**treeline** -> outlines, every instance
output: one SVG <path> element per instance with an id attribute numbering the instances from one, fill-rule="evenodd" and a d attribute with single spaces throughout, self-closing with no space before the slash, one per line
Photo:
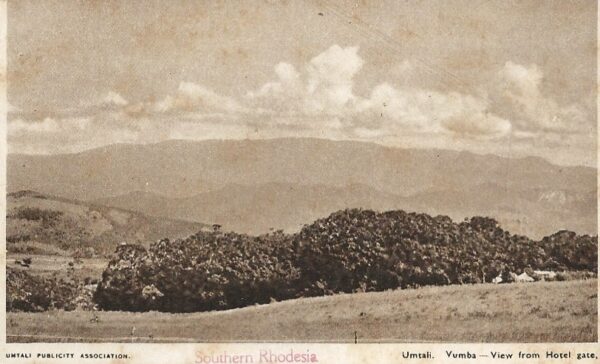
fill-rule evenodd
<path id="1" fill-rule="evenodd" d="M 597 272 L 597 237 L 562 231 L 538 241 L 504 231 L 493 218 L 478 217 L 456 224 L 449 217 L 393 211 L 379 213 L 368 210 L 349 209 L 340 211 L 306 226 L 298 233 L 290 235 L 279 232 L 258 236 L 251 236 L 229 232 L 200 232 L 187 238 L 173 241 L 160 240 L 146 249 L 137 245 L 120 245 L 110 262 L 94 295 L 94 302 L 102 309 L 108 310 L 188 312 L 226 309 L 279 300 L 347 292 L 377 291 L 426 285 L 439 285 L 489 282 L 500 273 L 508 271 L 519 273 L 527 269 Z"/>

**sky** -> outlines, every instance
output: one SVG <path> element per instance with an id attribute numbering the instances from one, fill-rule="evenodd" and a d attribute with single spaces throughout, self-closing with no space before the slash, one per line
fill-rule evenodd
<path id="1" fill-rule="evenodd" d="M 286 137 L 308 137 L 373 142 L 399 148 L 441 148 L 514 157 L 540 156 L 556 164 L 596 166 L 596 94 L 597 6 L 595 1 L 458 1 L 238 1 L 36 1 L 22 0 L 8 3 L 8 148 L 11 153 L 48 154 L 77 152 L 114 143 L 150 143 L 173 139 L 252 139 Z"/>

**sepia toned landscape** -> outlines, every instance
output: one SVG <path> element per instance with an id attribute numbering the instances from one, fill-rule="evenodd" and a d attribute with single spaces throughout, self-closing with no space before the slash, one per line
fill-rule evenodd
<path id="1" fill-rule="evenodd" d="M 596 97 L 596 4 L 591 2 L 478 2 L 353 2 L 339 1 L 175 2 L 110 1 L 105 3 L 43 0 L 8 3 L 8 137 L 6 215 L 6 320 L 7 342 L 325 342 L 358 343 L 485 342 L 489 343 L 596 342 L 598 329 L 598 269 Z"/>

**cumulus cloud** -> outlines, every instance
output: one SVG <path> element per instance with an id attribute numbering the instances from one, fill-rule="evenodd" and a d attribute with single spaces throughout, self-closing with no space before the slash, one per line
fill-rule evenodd
<path id="1" fill-rule="evenodd" d="M 495 115 L 489 111 L 487 101 L 459 93 L 445 93 L 408 86 L 396 86 L 389 83 L 383 83 L 375 86 L 367 97 L 356 95 L 354 91 L 354 78 L 364 65 L 363 59 L 359 56 L 357 47 L 342 47 L 334 45 L 309 61 L 300 72 L 289 63 L 279 63 L 275 68 L 276 79 L 265 84 L 257 90 L 247 93 L 247 102 L 267 122 L 289 125 L 296 123 L 300 126 L 330 129 L 346 129 L 350 135 L 372 139 L 387 134 L 397 134 L 406 131 L 439 132 L 472 137 L 500 137 L 505 135 L 512 129 L 509 121 Z M 394 72 L 409 72 L 414 66 L 408 61 L 403 61 Z M 335 123 L 330 122 L 335 117 Z"/>
<path id="2" fill-rule="evenodd" d="M 343 48 L 338 45 L 333 46 L 311 59 L 300 72 L 293 65 L 283 62 L 278 64 L 275 68 L 276 80 L 267 83 L 258 89 L 247 93 L 247 101 L 265 113 L 285 115 L 304 115 L 308 117 L 326 115 L 340 115 L 346 113 L 356 99 L 353 90 L 353 79 L 365 63 L 358 54 L 358 47 L 349 47 Z"/>
<path id="3" fill-rule="evenodd" d="M 396 134 L 408 131 L 414 131 L 428 133 L 448 133 L 472 137 L 494 138 L 506 135 L 511 129 L 511 122 L 489 112 L 487 101 L 472 96 L 454 92 L 448 93 L 410 88 L 399 88 L 386 83 L 378 85 L 374 88 L 369 98 L 362 101 L 359 106 L 360 112 L 353 118 L 353 122 L 358 128 L 381 129 L 390 134 Z M 373 134 L 378 136 L 382 132 Z"/>
<path id="4" fill-rule="evenodd" d="M 542 91 L 542 84 L 544 76 L 542 70 L 535 64 L 527 66 L 508 61 L 498 72 L 494 84 L 490 89 L 490 96 L 498 113 L 505 115 L 520 129 L 529 131 L 533 130 L 564 131 L 579 129 L 586 121 L 586 114 L 578 105 L 561 106 L 553 99 L 544 95 Z"/>
<path id="5" fill-rule="evenodd" d="M 355 99 L 353 92 L 353 79 L 356 74 L 362 67 L 364 62 L 357 54 L 358 47 L 350 47 L 344 48 L 334 45 L 324 52 L 313 58 L 308 65 L 308 79 L 307 90 L 308 96 L 306 105 L 309 112 L 324 112 L 332 114 L 340 113 L 349 103 Z"/>

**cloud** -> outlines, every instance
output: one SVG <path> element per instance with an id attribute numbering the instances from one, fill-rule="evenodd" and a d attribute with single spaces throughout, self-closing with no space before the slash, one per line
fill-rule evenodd
<path id="1" fill-rule="evenodd" d="M 508 61 L 499 71 L 490 90 L 490 97 L 497 112 L 511 119 L 517 128 L 526 131 L 539 130 L 568 132 L 579 130 L 586 122 L 587 115 L 579 105 L 559 105 L 557 101 L 543 94 L 542 89 L 542 84 L 544 76 L 542 70 L 535 64 L 527 66 Z"/>
<path id="2" fill-rule="evenodd" d="M 247 92 L 247 102 L 257 108 L 263 113 L 312 117 L 324 115 L 340 115 L 346 113 L 356 97 L 353 92 L 353 79 L 365 63 L 358 54 L 358 47 L 349 47 L 343 48 L 338 45 L 333 46 L 311 59 L 300 73 L 293 65 L 283 62 L 276 65 L 274 69 L 277 79 L 267 83 L 255 91 Z"/>
<path id="3" fill-rule="evenodd" d="M 69 132 L 75 130 L 82 130 L 86 129 L 90 122 L 90 118 L 68 118 L 57 120 L 53 118 L 47 117 L 40 121 L 26 121 L 22 119 L 16 119 L 8 122 L 8 131 L 9 135 L 22 134 L 29 134 L 36 133 L 43 134 L 65 132 Z"/>
<path id="4" fill-rule="evenodd" d="M 495 138 L 504 136 L 511 131 L 511 122 L 489 111 L 488 100 L 454 92 L 446 93 L 409 86 L 400 86 L 384 83 L 375 86 L 367 97 L 356 95 L 354 91 L 354 78 L 365 64 L 356 47 L 342 47 L 335 45 L 311 59 L 299 72 L 294 65 L 283 62 L 276 65 L 274 71 L 276 79 L 266 83 L 256 90 L 247 93 L 246 100 L 248 108 L 255 111 L 255 117 L 261 120 L 263 124 L 288 126 L 295 125 L 302 128 L 308 127 L 335 130 L 345 129 L 349 136 L 371 139 L 385 135 L 395 135 L 408 131 L 434 132 L 471 137 Z M 414 66 L 407 60 L 396 67 L 395 72 L 411 72 Z M 334 117 L 336 122 L 331 123 Z"/>
<path id="5" fill-rule="evenodd" d="M 175 111 L 192 112 L 196 111 L 207 112 L 213 112 L 217 111 L 230 113 L 243 112 L 244 108 L 234 99 L 230 97 L 220 95 L 213 91 L 201 85 L 190 82 L 181 82 L 174 96 L 167 96 L 161 101 L 154 105 L 154 110 L 158 112 L 168 112 Z"/>
<path id="6" fill-rule="evenodd" d="M 288 85 L 293 85 L 297 83 L 300 77 L 300 75 L 293 65 L 283 62 L 281 62 L 275 66 L 275 73 L 277 74 L 278 78 L 283 84 Z"/>
<path id="7" fill-rule="evenodd" d="M 12 135 L 20 133 L 52 133 L 56 132 L 60 130 L 58 123 L 52 118 L 46 118 L 42 121 L 38 122 L 27 122 L 21 119 L 17 119 L 8 123 L 8 131 L 9 135 Z"/>
<path id="8" fill-rule="evenodd" d="M 160 130 L 163 128 L 158 121 L 148 121 L 144 123 L 133 123 L 121 117 L 117 114 L 104 113 L 99 115 L 88 117 L 45 118 L 41 120 L 26 120 L 18 118 L 8 122 L 9 152 L 44 154 L 77 152 L 92 148 L 115 143 L 135 143 L 165 140 L 166 134 Z"/>
<path id="9" fill-rule="evenodd" d="M 266 83 L 256 90 L 247 92 L 244 100 L 246 104 L 258 114 L 262 114 L 266 117 L 274 115 L 283 115 L 292 116 L 305 114 L 304 105 L 306 95 L 304 82 L 301 75 L 294 66 L 288 63 L 282 62 L 276 65 L 274 69 L 277 79 Z"/>
<path id="10" fill-rule="evenodd" d="M 119 94 L 115 92 L 111 91 L 107 93 L 107 94 L 103 99 L 103 104 L 109 104 L 107 105 L 113 104 L 119 106 L 124 106 L 128 104 L 128 101 L 125 99 Z"/>
<path id="11" fill-rule="evenodd" d="M 486 100 L 476 98 L 472 96 L 454 92 L 445 93 L 429 90 L 424 90 L 407 87 L 397 88 L 385 82 L 375 87 L 371 93 L 370 98 L 363 100 L 358 107 L 362 112 L 353 117 L 353 124 L 360 128 L 381 129 L 390 134 L 396 134 L 408 131 L 428 133 L 448 133 L 471 137 L 491 138 L 505 136 L 511 129 L 511 123 L 507 120 L 501 118 L 488 111 L 488 104 Z M 377 136 L 383 133 L 372 133 Z"/>
<path id="12" fill-rule="evenodd" d="M 358 47 L 352 47 L 342 48 L 337 45 L 334 45 L 324 52 L 313 58 L 307 66 L 308 72 L 308 78 L 307 91 L 308 95 L 306 104 L 308 111 L 312 113 L 319 112 L 325 112 L 331 114 L 336 114 L 341 112 L 349 103 L 355 99 L 353 92 L 353 79 L 356 74 L 362 67 L 364 63 L 362 58 L 357 55 Z"/>

